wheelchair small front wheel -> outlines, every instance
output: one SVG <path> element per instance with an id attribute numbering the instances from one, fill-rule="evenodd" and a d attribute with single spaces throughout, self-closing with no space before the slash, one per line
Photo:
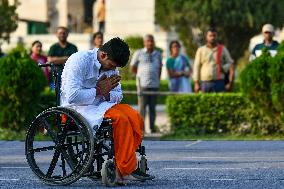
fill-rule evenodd
<path id="1" fill-rule="evenodd" d="M 146 174 L 146 173 L 148 169 L 147 164 L 147 160 L 145 155 L 141 155 L 138 165 L 139 165 L 140 171 Z"/>
<path id="2" fill-rule="evenodd" d="M 115 162 L 114 164 L 113 160 L 107 160 L 103 163 L 101 171 L 102 180 L 102 183 L 107 186 L 114 186 L 116 181 L 116 171 Z"/>

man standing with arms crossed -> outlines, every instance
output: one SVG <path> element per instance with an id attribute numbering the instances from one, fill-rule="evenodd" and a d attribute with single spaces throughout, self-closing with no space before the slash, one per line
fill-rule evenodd
<path id="1" fill-rule="evenodd" d="M 56 35 L 59 41 L 51 46 L 49 51 L 48 54 L 48 62 L 51 62 L 55 64 L 65 64 L 66 61 L 72 54 L 77 52 L 78 51 L 77 47 L 73 44 L 68 42 L 67 40 L 68 36 L 69 33 L 67 28 L 63 27 L 58 27 L 57 30 Z"/>

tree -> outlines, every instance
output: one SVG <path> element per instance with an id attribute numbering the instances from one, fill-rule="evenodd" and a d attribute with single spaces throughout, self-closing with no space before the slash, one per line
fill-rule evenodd
<path id="1" fill-rule="evenodd" d="M 284 14 L 284 1 L 274 0 L 227 0 L 156 0 L 155 9 L 155 21 L 167 30 L 174 26 L 184 44 L 187 48 L 189 54 L 192 58 L 198 45 L 198 39 L 195 39 L 193 33 L 195 28 L 199 28 L 204 33 L 209 26 L 216 28 L 219 34 L 219 39 L 227 46 L 235 60 L 241 57 L 248 46 L 250 38 L 260 32 L 263 24 L 270 23 L 280 28 L 283 24 Z"/>
<path id="2" fill-rule="evenodd" d="M 11 32 L 15 31 L 18 25 L 17 24 L 18 16 L 16 12 L 16 9 L 18 5 L 18 1 L 16 0 L 15 0 L 13 5 L 11 5 L 9 4 L 9 0 L 0 0 L 0 39 L 2 39 L 5 41 L 9 41 L 10 35 Z"/>

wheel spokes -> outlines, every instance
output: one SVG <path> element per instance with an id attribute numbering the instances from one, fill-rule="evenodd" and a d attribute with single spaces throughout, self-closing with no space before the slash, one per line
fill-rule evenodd
<path id="1" fill-rule="evenodd" d="M 31 148 L 30 152 L 39 152 L 43 151 L 54 150 L 55 148 L 55 146 L 47 146 L 49 147 L 44 147 L 32 149 Z"/>
<path id="2" fill-rule="evenodd" d="M 73 160 L 64 149 L 61 149 L 61 152 L 64 158 L 64 160 L 65 158 L 67 162 L 71 169 L 74 170 L 75 166 Z"/>
<path id="3" fill-rule="evenodd" d="M 58 159 L 60 155 L 60 151 L 57 149 L 56 149 L 50 165 L 49 167 L 46 175 L 49 177 L 51 177 L 52 174 L 55 168 L 58 161 Z"/>

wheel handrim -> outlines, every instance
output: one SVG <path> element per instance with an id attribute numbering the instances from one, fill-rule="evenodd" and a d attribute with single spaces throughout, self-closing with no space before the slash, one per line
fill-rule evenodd
<path id="1" fill-rule="evenodd" d="M 85 166 L 90 164 L 93 150 L 92 138 L 86 127 L 70 114 L 59 110 L 54 110 L 50 111 L 47 111 L 42 114 L 40 114 L 32 124 L 27 134 L 26 145 L 26 157 L 31 168 L 36 175 L 45 182 L 49 184 L 63 184 L 75 181 L 80 178 L 83 173 L 88 168 Z M 37 142 L 35 140 L 38 134 L 40 134 L 38 127 L 44 127 L 47 131 L 46 137 L 48 136 L 51 141 L 47 143 L 48 145 L 40 147 L 35 147 Z M 43 164 L 40 160 L 41 157 L 35 157 L 42 152 L 49 152 L 50 164 L 51 165 L 43 167 Z M 66 128 L 62 123 L 59 124 L 57 119 L 62 115 L 67 115 L 67 120 L 65 124 Z M 72 121 L 76 127 L 75 130 L 69 129 Z M 58 123 L 51 122 L 53 118 Z M 57 164 L 61 161 L 61 165 Z"/>

